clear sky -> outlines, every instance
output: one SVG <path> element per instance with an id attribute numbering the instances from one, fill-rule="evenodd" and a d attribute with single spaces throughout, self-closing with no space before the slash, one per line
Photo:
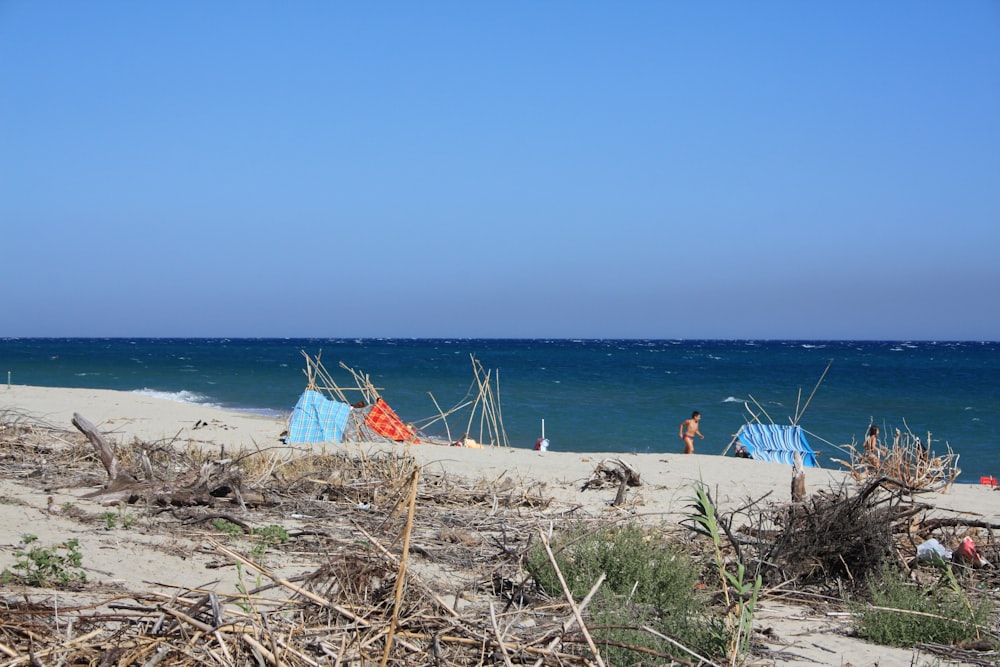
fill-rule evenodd
<path id="1" fill-rule="evenodd" d="M 0 336 L 197 336 L 931 339 L 1000 340 L 1000 4 L 997 0 L 841 2 L 519 1 L 506 2 L 0 1 Z"/>

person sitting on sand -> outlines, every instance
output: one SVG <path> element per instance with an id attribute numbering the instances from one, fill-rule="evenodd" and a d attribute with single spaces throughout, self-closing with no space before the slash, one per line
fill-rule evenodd
<path id="1" fill-rule="evenodd" d="M 684 454 L 694 454 L 694 437 L 697 436 L 704 440 L 704 436 L 699 429 L 699 424 L 701 417 L 701 413 L 697 410 L 692 412 L 692 417 L 681 422 L 679 430 L 679 436 L 684 443 Z"/>

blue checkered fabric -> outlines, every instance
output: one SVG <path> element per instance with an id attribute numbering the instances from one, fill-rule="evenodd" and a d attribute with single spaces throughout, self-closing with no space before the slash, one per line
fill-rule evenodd
<path id="1" fill-rule="evenodd" d="M 287 443 L 342 442 L 345 428 L 351 408 L 345 403 L 329 399 L 318 391 L 308 389 L 303 392 L 292 412 L 289 422 Z"/>

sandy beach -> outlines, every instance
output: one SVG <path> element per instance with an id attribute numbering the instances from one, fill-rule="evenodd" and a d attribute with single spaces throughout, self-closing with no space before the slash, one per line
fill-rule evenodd
<path id="1" fill-rule="evenodd" d="M 594 454 L 485 447 L 481 449 L 419 445 L 325 445 L 368 454 L 385 450 L 406 451 L 428 473 L 438 472 L 471 480 L 509 479 L 554 501 L 553 507 L 570 507 L 597 517 L 610 512 L 615 489 L 580 490 L 602 461 L 622 459 L 641 473 L 642 484 L 629 492 L 629 511 L 646 524 L 675 523 L 683 516 L 696 482 L 707 485 L 723 513 L 753 498 L 788 502 L 791 474 L 789 466 L 712 455 L 652 454 L 636 455 Z M 101 483 L 81 488 L 40 487 L 38 480 L 5 474 L 0 482 L 0 570 L 13 564 L 13 553 L 25 533 L 37 535 L 41 544 L 78 536 L 93 579 L 134 589 L 146 587 L 167 591 L 175 587 L 213 587 L 229 591 L 236 584 L 230 571 L 216 568 L 217 556 L 200 547 L 208 537 L 203 527 L 190 531 L 185 540 L 153 530 L 104 531 L 74 518 L 77 512 L 95 516 L 108 510 L 84 497 Z M 113 443 L 145 442 L 167 444 L 180 449 L 193 446 L 234 452 L 242 450 L 274 451 L 288 457 L 307 448 L 288 449 L 280 440 L 286 425 L 283 420 L 163 400 L 132 393 L 102 390 L 49 388 L 14 385 L 0 387 L 0 436 L 15 423 L 30 423 L 74 433 L 71 420 L 75 412 L 87 418 Z M 768 664 L 807 664 L 904 666 L 912 664 L 915 652 L 867 644 L 849 635 L 849 624 L 843 615 L 826 615 L 812 608 L 763 599 L 754 625 L 774 628 L 789 657 Z M 921 495 L 921 501 L 953 514 L 995 522 L 1000 514 L 1000 498 L 990 486 L 959 485 L 942 492 Z M 843 470 L 809 469 L 806 488 L 811 492 L 853 483 Z M 302 570 L 301 563 L 275 563 L 275 570 Z M 72 506 L 74 513 L 57 511 Z"/>

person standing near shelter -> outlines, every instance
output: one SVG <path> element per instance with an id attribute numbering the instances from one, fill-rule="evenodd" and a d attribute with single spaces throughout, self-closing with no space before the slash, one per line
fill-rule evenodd
<path id="1" fill-rule="evenodd" d="M 684 454 L 694 454 L 694 440 L 695 436 L 704 439 L 704 435 L 699 431 L 699 425 L 701 418 L 701 413 L 697 410 L 692 412 L 692 417 L 681 422 L 679 430 L 679 437 L 684 441 Z"/>
<path id="2" fill-rule="evenodd" d="M 864 445 L 865 453 L 866 455 L 873 454 L 877 454 L 878 446 L 879 427 L 873 423 L 868 430 Z"/>

